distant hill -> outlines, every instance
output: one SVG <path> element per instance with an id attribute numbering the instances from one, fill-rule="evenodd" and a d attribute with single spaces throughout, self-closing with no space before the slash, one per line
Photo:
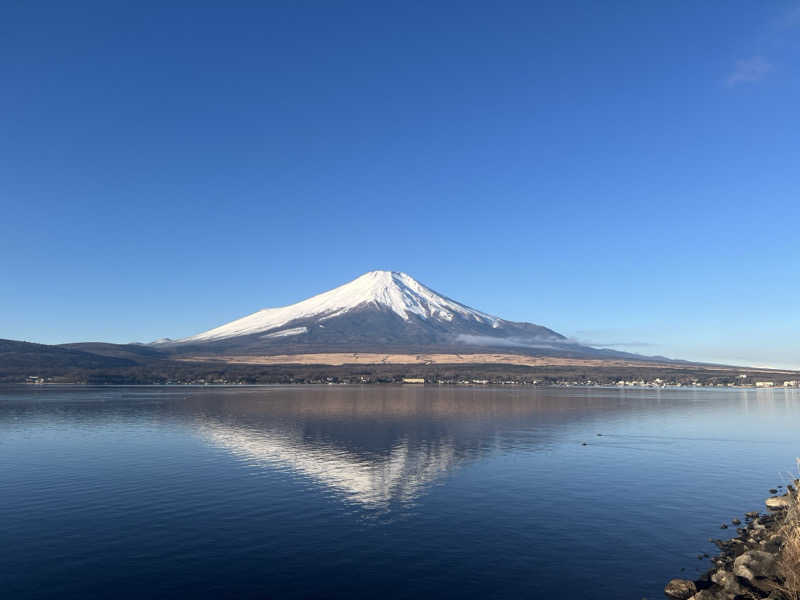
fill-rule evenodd
<path id="1" fill-rule="evenodd" d="M 0 339 L 0 375 L 4 375 L 12 372 L 16 373 L 22 370 L 29 370 L 31 375 L 35 375 L 40 371 L 46 371 L 56 369 L 69 369 L 73 368 L 90 369 L 131 366 L 137 364 L 132 359 L 109 356 L 103 356 L 77 349 L 19 341 Z"/>
<path id="2" fill-rule="evenodd" d="M 701 381 L 717 384 L 740 383 L 739 374 L 747 372 L 748 381 L 769 380 L 780 386 L 786 379 L 800 379 L 800 374 L 786 371 L 702 365 L 680 361 L 647 360 L 643 357 L 633 360 L 620 359 L 552 357 L 537 358 L 533 355 L 511 351 L 455 354 L 413 353 L 409 355 L 353 353 L 327 356 L 310 354 L 269 355 L 205 355 L 167 354 L 161 350 L 133 344 L 118 345 L 99 343 L 71 344 L 66 347 L 0 339 L 0 383 L 20 383 L 34 377 L 50 383 L 120 384 L 183 383 L 401 383 L 405 377 L 423 378 L 427 381 L 445 381 L 451 383 L 474 380 L 506 383 L 510 380 L 520 383 L 586 382 L 612 384 L 620 381 L 660 380 L 685 384 Z"/>
<path id="3" fill-rule="evenodd" d="M 151 360 L 167 358 L 168 354 L 149 345 L 137 344 L 119 344 L 96 342 L 83 342 L 57 345 L 57 347 L 84 352 L 105 357 L 120 358 L 127 359 L 138 363 Z"/>

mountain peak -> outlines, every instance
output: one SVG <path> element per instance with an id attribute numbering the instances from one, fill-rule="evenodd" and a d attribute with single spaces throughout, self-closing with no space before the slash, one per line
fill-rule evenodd
<path id="1" fill-rule="evenodd" d="M 345 286 L 358 283 L 362 285 L 373 287 L 389 287 L 397 285 L 403 285 L 403 283 L 408 281 L 418 283 L 411 277 L 405 273 L 397 271 L 383 270 L 374 270 L 365 273 L 345 285 Z"/>
<path id="2" fill-rule="evenodd" d="M 450 299 L 432 290 L 405 273 L 396 271 L 377 270 L 368 272 L 352 281 L 315 298 L 330 295 L 336 298 L 346 306 L 357 306 L 364 303 L 372 302 L 389 309 L 407 321 L 411 313 L 423 318 L 439 318 L 450 322 L 456 313 L 479 320 L 493 322 L 498 318 L 475 310 Z"/>
<path id="3" fill-rule="evenodd" d="M 423 286 L 419 282 L 409 275 L 403 272 L 386 270 L 374 270 L 363 274 L 350 282 L 341 287 L 352 285 L 355 287 L 368 287 L 371 289 L 384 289 L 394 287 L 406 287 Z M 353 285 L 358 283 L 358 286 Z"/>

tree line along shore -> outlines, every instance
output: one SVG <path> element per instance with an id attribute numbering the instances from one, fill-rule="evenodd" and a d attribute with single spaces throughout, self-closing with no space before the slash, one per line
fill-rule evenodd
<path id="1" fill-rule="evenodd" d="M 792 388 L 800 378 L 800 374 L 765 370 L 727 370 L 677 366 L 669 367 L 647 365 L 618 367 L 551 366 L 534 367 L 497 364 L 444 364 L 292 365 L 251 365 L 218 363 L 190 363 L 178 361 L 156 361 L 144 364 L 82 368 L 50 364 L 46 361 L 20 366 L 5 364 L 0 356 L 0 383 L 66 383 L 134 385 L 139 384 L 398 384 L 410 382 L 432 384 L 590 385 L 628 387 L 665 387 L 670 386 L 709 387 L 784 387 L 788 382 Z"/>

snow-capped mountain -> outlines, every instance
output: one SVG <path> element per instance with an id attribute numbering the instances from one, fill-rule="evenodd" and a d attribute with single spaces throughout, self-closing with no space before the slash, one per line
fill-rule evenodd
<path id="1" fill-rule="evenodd" d="M 349 312 L 372 308 L 390 312 L 407 322 L 413 317 L 443 323 L 452 323 L 457 318 L 496 328 L 502 327 L 503 321 L 496 317 L 483 313 L 440 295 L 404 273 L 388 271 L 371 271 L 344 285 L 295 304 L 278 308 L 268 308 L 202 333 L 180 340 L 186 342 L 209 341 L 268 332 L 270 337 L 280 337 L 307 333 L 307 327 L 282 328 L 290 323 L 311 320 L 321 323 Z"/>
<path id="2" fill-rule="evenodd" d="M 623 354 L 581 346 L 548 328 L 530 323 L 508 321 L 472 308 L 436 292 L 405 273 L 390 271 L 371 271 L 344 285 L 289 306 L 265 309 L 204 332 L 175 341 L 167 340 L 154 343 L 157 347 L 176 353 L 207 354 L 292 354 L 318 352 L 476 352 L 491 349 L 521 353 L 579 356 L 602 356 Z"/>

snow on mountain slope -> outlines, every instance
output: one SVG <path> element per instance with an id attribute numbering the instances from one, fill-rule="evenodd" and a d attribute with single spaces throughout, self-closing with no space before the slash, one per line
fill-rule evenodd
<path id="1" fill-rule="evenodd" d="M 202 333 L 183 339 L 178 342 L 212 341 L 270 331 L 297 320 L 314 319 L 321 321 L 342 315 L 359 307 L 370 304 L 387 309 L 407 321 L 413 316 L 428 320 L 451 322 L 456 318 L 469 320 L 495 328 L 501 328 L 504 322 L 498 318 L 473 309 L 441 295 L 420 283 L 405 273 L 389 271 L 371 271 L 344 285 L 295 304 L 278 308 L 268 308 Z"/>

